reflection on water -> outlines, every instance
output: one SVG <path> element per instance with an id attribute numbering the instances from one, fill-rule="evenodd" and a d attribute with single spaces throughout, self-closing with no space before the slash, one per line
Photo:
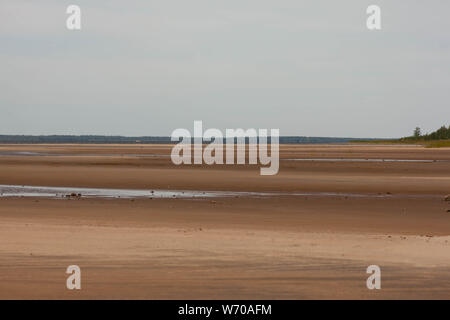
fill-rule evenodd
<path id="1" fill-rule="evenodd" d="M 202 198 L 217 197 L 250 196 L 277 195 L 274 193 L 242 192 L 213 191 L 171 190 L 153 190 L 131 189 L 88 188 L 72 187 L 54 187 L 32 186 L 8 185 L 0 185 L 0 197 L 55 197 L 59 198 L 64 197 L 89 197 L 112 198 L 172 198 Z"/>
<path id="2" fill-rule="evenodd" d="M 212 198 L 237 197 L 252 198 L 290 196 L 309 196 L 332 197 L 348 197 L 371 198 L 403 198 L 424 197 L 441 198 L 441 195 L 434 195 L 374 194 L 342 193 L 332 192 L 249 192 L 227 191 L 211 191 L 189 190 L 154 190 L 132 189 L 85 188 L 75 187 L 54 187 L 32 186 L 8 185 L 0 185 L 0 197 L 34 197 L 57 198 L 79 198 L 84 197 L 93 198 L 182 198 L 186 199 L 195 198 Z"/>
<path id="3" fill-rule="evenodd" d="M 37 152 L 19 151 L 0 151 L 0 156 L 38 156 L 45 155 L 47 154 Z"/>
<path id="4" fill-rule="evenodd" d="M 138 154 L 134 153 L 56 153 L 40 152 L 18 151 L 0 151 L 0 156 L 29 156 L 34 157 L 38 156 L 59 157 L 156 157 L 169 158 L 171 154 L 146 154 L 142 153 Z M 291 161 L 309 161 L 332 162 L 420 162 L 424 163 L 439 162 L 450 162 L 450 160 L 444 159 L 437 160 L 431 159 L 395 159 L 373 158 L 283 158 L 280 160 Z"/>

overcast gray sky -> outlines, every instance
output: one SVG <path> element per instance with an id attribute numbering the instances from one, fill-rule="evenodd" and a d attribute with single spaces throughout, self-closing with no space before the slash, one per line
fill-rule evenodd
<path id="1" fill-rule="evenodd" d="M 156 1 L 90 0 L 0 0 L 0 134 L 86 134 L 169 135 L 175 128 L 187 128 L 193 131 L 193 120 L 203 120 L 205 128 L 279 128 L 282 135 L 377 137 L 397 137 L 411 134 L 414 127 L 419 125 L 425 131 L 432 131 L 443 124 L 450 124 L 450 0 L 419 0 L 373 1 L 355 0 L 329 1 L 273 0 L 162 0 Z M 80 5 L 82 12 L 82 31 L 66 30 L 66 7 L 71 4 Z M 371 3 L 381 6 L 382 31 L 369 31 L 366 27 L 366 9 Z"/>

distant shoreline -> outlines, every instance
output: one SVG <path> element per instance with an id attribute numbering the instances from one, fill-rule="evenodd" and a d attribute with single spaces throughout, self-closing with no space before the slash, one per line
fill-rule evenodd
<path id="1" fill-rule="evenodd" d="M 378 144 L 382 144 L 405 145 L 422 145 L 426 147 L 427 148 L 431 148 L 450 147 L 450 140 L 438 140 L 408 139 L 396 139 L 388 140 L 379 139 L 375 140 L 354 140 L 349 142 L 354 143 L 361 143 Z"/>
<path id="2" fill-rule="evenodd" d="M 178 141 L 171 141 L 170 136 L 145 136 L 137 137 L 117 136 L 95 135 L 0 135 L 0 144 L 50 144 L 65 143 L 88 144 L 174 144 Z M 278 139 L 280 144 L 320 144 L 347 143 L 359 140 L 364 141 L 376 142 L 379 141 L 394 141 L 389 139 L 363 138 L 320 137 L 292 136 L 282 136 Z"/>

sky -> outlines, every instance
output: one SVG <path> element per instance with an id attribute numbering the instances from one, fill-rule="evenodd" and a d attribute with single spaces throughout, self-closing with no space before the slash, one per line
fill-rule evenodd
<path id="1" fill-rule="evenodd" d="M 69 0 L 0 0 L 0 134 L 95 134 L 136 136 L 149 135 L 169 135 L 177 128 L 193 129 L 193 120 L 203 120 L 203 128 L 233 128 L 280 129 L 280 135 L 355 137 L 398 137 L 410 135 L 417 125 L 425 132 L 430 132 L 445 124 L 450 126 L 450 1 L 446 0 L 369 0 L 316 1 L 286 0 L 134 0 Z M 381 30 L 368 30 L 366 26 L 366 7 L 376 3 L 381 9 Z M 81 30 L 67 30 L 66 25 L 66 8 L 73 3 L 81 8 Z"/>

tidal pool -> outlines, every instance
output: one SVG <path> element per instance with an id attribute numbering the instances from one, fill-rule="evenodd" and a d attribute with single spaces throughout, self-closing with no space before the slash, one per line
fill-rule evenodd
<path id="1" fill-rule="evenodd" d="M 329 197 L 348 197 L 371 198 L 407 198 L 424 197 L 441 198 L 441 195 L 410 195 L 406 194 L 372 193 L 369 194 L 357 193 L 319 192 L 254 192 L 232 191 L 173 190 L 149 189 L 123 189 L 101 188 L 63 187 L 33 186 L 14 185 L 0 185 L 0 197 L 33 197 L 56 198 L 79 198 L 83 197 L 90 198 L 180 198 L 184 199 L 201 198 L 216 198 L 237 197 L 242 198 L 285 197 L 306 196 Z"/>

